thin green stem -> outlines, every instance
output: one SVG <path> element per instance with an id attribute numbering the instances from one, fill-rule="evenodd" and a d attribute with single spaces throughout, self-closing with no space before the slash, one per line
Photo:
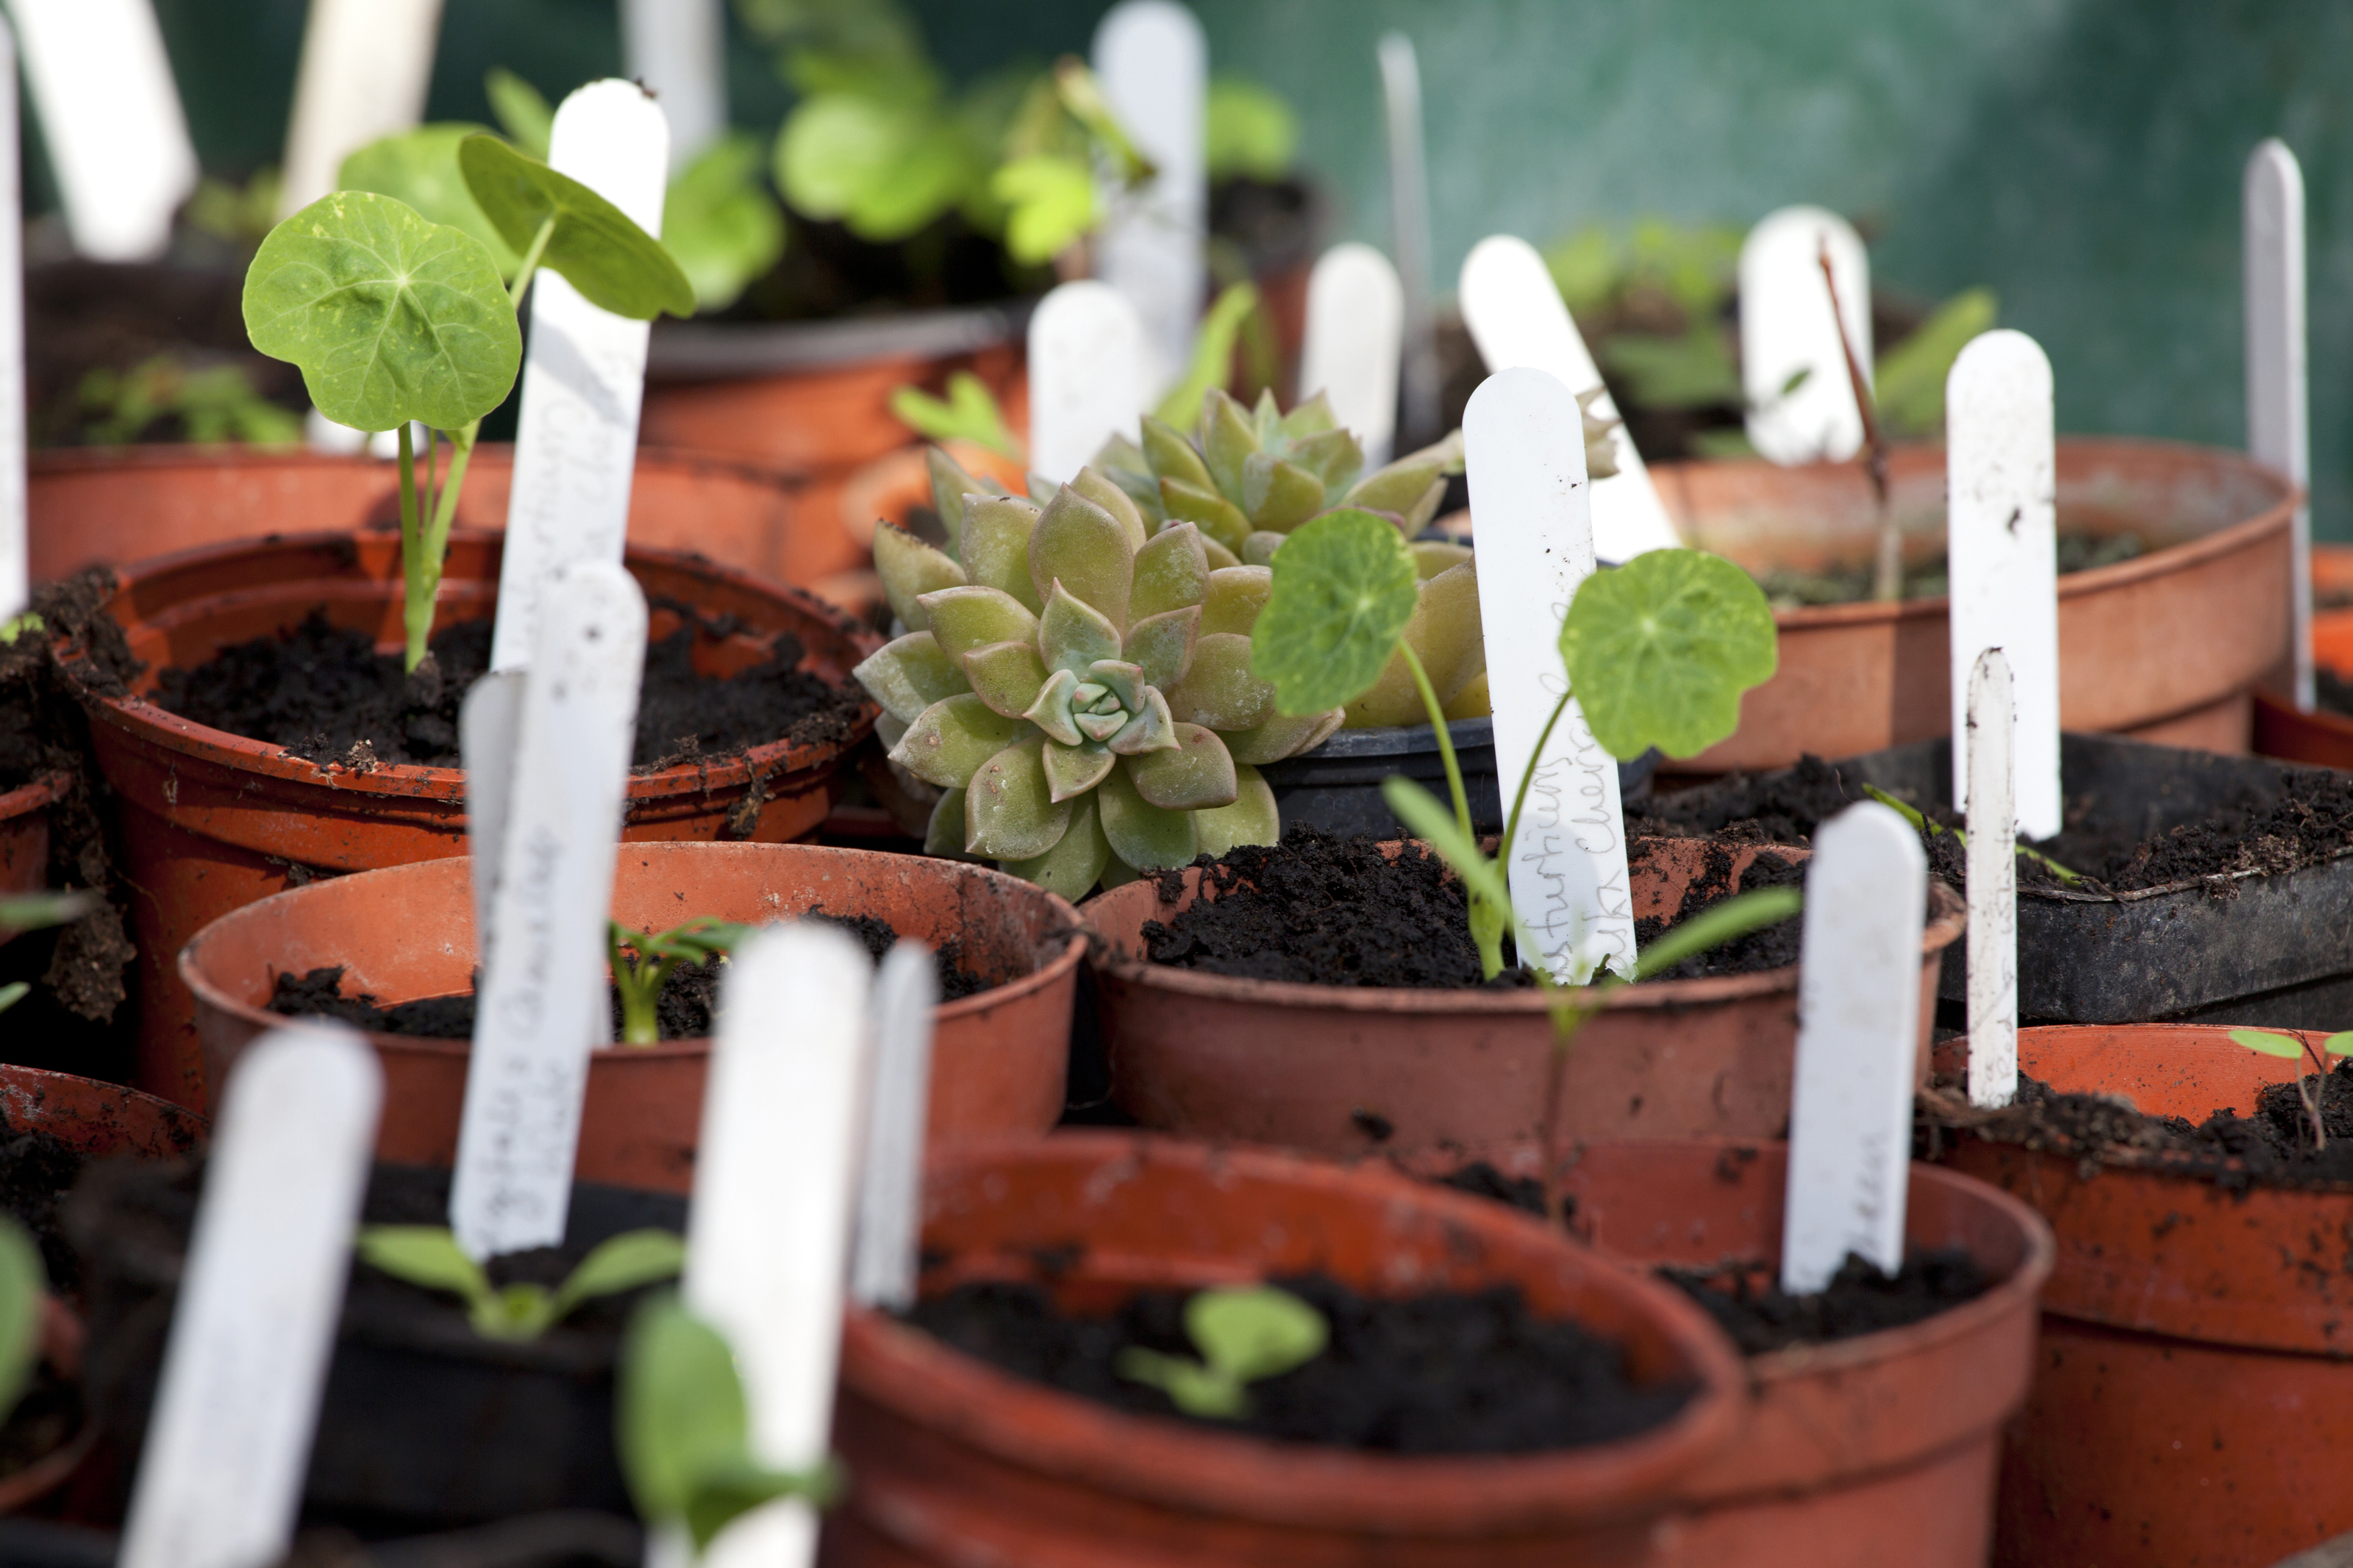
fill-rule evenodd
<path id="1" fill-rule="evenodd" d="M 1458 823 L 1465 837 L 1475 842 L 1463 780 L 1443 710 L 1425 669 L 1409 644 L 1400 640 L 1397 646 L 1415 681 L 1433 725 Z"/>
<path id="2" fill-rule="evenodd" d="M 555 221 L 553 216 L 543 221 L 523 256 L 515 278 L 510 288 L 511 301 L 518 310 L 552 237 Z"/>
<path id="3" fill-rule="evenodd" d="M 1525 803 L 1535 769 L 1535 762 L 1543 756 L 1551 733 L 1565 711 L 1571 695 L 1565 690 L 1543 727 L 1531 757 L 1530 764 L 1520 779 L 1498 849 L 1498 863 L 1503 865 L 1508 879 L 1511 855 Z"/>
<path id="4" fill-rule="evenodd" d="M 413 671 L 423 658 L 430 629 L 433 603 L 439 577 L 438 558 L 429 567 L 419 526 L 415 458 L 411 423 L 403 419 L 397 430 L 406 646 L 404 669 Z"/>

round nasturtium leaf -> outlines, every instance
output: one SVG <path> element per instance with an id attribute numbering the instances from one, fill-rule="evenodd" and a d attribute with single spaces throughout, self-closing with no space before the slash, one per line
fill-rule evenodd
<path id="1" fill-rule="evenodd" d="M 1363 510 L 1345 509 L 1314 519 L 1288 535 L 1272 564 L 1270 592 L 1251 631 L 1251 671 L 1276 688 L 1276 707 L 1286 715 L 1303 716 L 1342 706 L 1377 680 L 1415 609 L 1419 579 L 1412 556 L 1394 524 Z"/>
<path id="2" fill-rule="evenodd" d="M 1768 679 L 1777 668 L 1776 627 L 1771 609 L 1761 589 L 1744 570 L 1723 558 L 1694 549 L 1648 551 L 1613 570 L 1597 572 L 1580 585 L 1565 618 L 1559 642 L 1573 692 L 1598 741 L 1614 758 L 1631 759 L 1654 745 L 1670 757 L 1690 757 L 1730 735 L 1738 725 L 1741 694 Z"/>
<path id="3" fill-rule="evenodd" d="M 402 200 L 432 222 L 456 226 L 485 243 L 504 276 L 511 279 L 520 260 L 486 217 L 468 188 L 458 163 L 458 148 L 468 136 L 487 133 L 485 127 L 469 122 L 446 122 L 423 125 L 375 141 L 347 155 L 335 180 L 338 190 L 372 192 Z"/>
<path id="4" fill-rule="evenodd" d="M 478 205 L 518 255 L 527 254 L 543 224 L 553 217 L 554 226 L 541 257 L 541 265 L 563 276 L 591 303 L 622 317 L 647 321 L 662 312 L 689 318 L 697 309 L 693 286 L 660 243 L 596 191 L 519 151 L 493 135 L 467 137 L 459 146 L 459 165 Z"/>
<path id="5" fill-rule="evenodd" d="M 311 398 L 325 417 L 353 428 L 383 432 L 416 419 L 439 429 L 459 429 L 498 406 L 511 391 L 520 368 L 522 343 L 512 306 L 489 248 L 456 226 L 434 224 L 397 199 L 365 192 L 338 192 L 281 221 L 264 240 L 248 268 L 241 302 L 245 325 L 257 351 L 300 366 Z"/>

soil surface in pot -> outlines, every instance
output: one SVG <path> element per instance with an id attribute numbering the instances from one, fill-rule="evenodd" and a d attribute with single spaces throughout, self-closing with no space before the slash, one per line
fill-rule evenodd
<path id="1" fill-rule="evenodd" d="M 2202 1122 L 2140 1113 L 2123 1097 L 2059 1091 L 2021 1071 L 2013 1105 L 1992 1112 L 1977 1110 L 1948 1096 L 1924 1099 L 1925 1120 L 1937 1131 L 1964 1127 L 1990 1141 L 2061 1152 L 2122 1165 L 2158 1166 L 2207 1177 L 2229 1191 L 2261 1185 L 2291 1187 L 2353 1183 L 2353 1060 L 2343 1060 L 2317 1081 L 2327 1145 L 2316 1151 L 2308 1116 L 2294 1084 L 2267 1085 L 2247 1113 L 2235 1107 L 2216 1108 Z"/>
<path id="2" fill-rule="evenodd" d="M 2081 826 L 2089 818 L 2137 816 L 2140 802 L 2122 803 L 2124 810 L 2106 813 L 2094 795 L 2071 795 L 2065 801 L 2066 827 L 2038 848 L 2084 879 L 2077 890 L 2124 892 L 2249 871 L 2278 873 L 2331 859 L 2353 848 L 2353 776 L 2318 768 L 2284 770 L 2282 798 L 2266 803 L 2251 793 L 2203 818 L 2143 839 L 2102 833 Z M 1630 836 L 1705 837 L 1756 843 L 1807 844 L 1819 823 L 1867 796 L 1862 783 L 1810 753 L 1791 767 L 1757 775 L 1736 775 L 1695 792 L 1656 794 L 1626 824 Z M 1924 834 L 1932 875 L 1959 889 L 1966 884 L 1966 853 L 1957 830 L 1966 825 L 1962 814 L 1932 803 L 1920 808 L 1933 829 Z M 2058 889 L 2068 886 L 2042 859 L 2022 852 L 2016 862 L 2019 887 Z"/>
<path id="3" fill-rule="evenodd" d="M 81 1152 L 37 1128 L 16 1126 L 0 1112 L 0 1208 L 22 1225 L 37 1244 L 51 1291 L 70 1300 L 80 1287 L 79 1261 L 59 1224 L 58 1207 L 79 1177 L 88 1159 Z"/>
<path id="4" fill-rule="evenodd" d="M 1872 597 L 1872 565 L 1859 562 L 1850 568 L 1815 572 L 1779 570 L 1753 574 L 1777 610 L 1868 602 Z M 2147 552 L 2148 546 L 2138 534 L 2068 531 L 2063 516 L 2055 548 L 2057 573 L 2063 575 L 2133 560 Z M 1942 552 L 1907 566 L 1904 576 L 1902 597 L 1906 600 L 1943 597 L 1949 592 L 1947 558 Z"/>
<path id="5" fill-rule="evenodd" d="M 292 756 L 367 771 L 377 764 L 461 765 L 457 714 L 465 693 L 488 669 L 494 622 L 485 618 L 448 626 L 431 639 L 429 666 L 406 676 L 399 654 L 381 654 L 364 632 L 332 626 L 316 612 L 291 633 L 234 644 L 200 667 L 164 671 L 156 700 L 168 710 L 197 723 L 279 745 Z M 703 629 L 691 623 L 647 648 L 632 764 L 640 772 L 728 755 L 778 740 L 814 744 L 846 742 L 861 705 L 860 698 L 796 668 L 804 649 L 790 634 L 779 635 L 769 660 L 725 678 L 697 673 L 691 656 Z M 707 630 L 722 636 L 733 628 L 722 623 Z"/>
<path id="6" fill-rule="evenodd" d="M 1375 1299 L 1324 1276 L 1272 1280 L 1322 1312 L 1331 1331 L 1327 1349 L 1302 1367 L 1249 1384 L 1251 1412 L 1235 1422 L 1187 1416 L 1155 1388 L 1118 1376 L 1113 1363 L 1130 1345 L 1193 1359 L 1198 1355 L 1182 1323 L 1190 1290 L 1146 1289 L 1112 1315 L 1063 1314 L 1042 1288 L 1023 1282 L 969 1282 L 916 1304 L 905 1321 L 955 1348 L 1008 1372 L 1133 1414 L 1175 1417 L 1223 1430 L 1323 1446 L 1419 1455 L 1539 1452 L 1609 1442 L 1639 1434 L 1670 1420 L 1693 1395 L 1689 1385 L 1633 1384 L 1618 1346 L 1573 1324 L 1535 1318 L 1515 1287 Z"/>
<path id="7" fill-rule="evenodd" d="M 1415 845 L 1392 861 L 1370 837 L 1337 837 L 1303 824 L 1287 829 L 1279 847 L 1240 846 L 1218 858 L 1200 857 L 1205 897 L 1168 921 L 1147 921 L 1142 929 L 1151 962 L 1240 978 L 1320 984 L 1428 989 L 1525 988 L 1536 984 L 1505 940 L 1504 973 L 1483 982 L 1460 882 L 1436 854 Z M 1801 933 L 1799 922 L 1788 920 L 1684 961 L 1655 979 L 1757 973 L 1796 963 Z M 1743 890 L 1803 884 L 1803 862 L 1769 853 L 1759 854 L 1736 883 L 1732 877 L 1733 847 L 1712 848 L 1707 868 L 1687 894 L 1678 920 L 1687 920 Z M 1652 942 L 1671 923 L 1652 916 L 1637 921 L 1637 943 Z M 1181 871 L 1157 872 L 1164 899 L 1181 893 Z M 1639 840 L 1630 846 L 1630 862 L 1639 866 L 1649 850 Z"/>
<path id="8" fill-rule="evenodd" d="M 1832 1280 L 1820 1292 L 1792 1296 L 1779 1287 L 1777 1268 L 1760 1260 L 1726 1259 L 1707 1267 L 1659 1266 L 1652 1271 L 1702 1305 L 1746 1355 L 1762 1354 L 1799 1345 L 1834 1342 L 1919 1322 L 1984 1294 L 1992 1283 L 1964 1248 L 1910 1251 L 1897 1275 L 1886 1276 L 1866 1259 L 1851 1253 Z M 1543 1188 L 1535 1177 L 1510 1177 L 1482 1160 L 1440 1177 L 1438 1184 L 1544 1215 Z M 1575 1213 L 1574 1195 L 1567 1198 L 1567 1214 Z"/>

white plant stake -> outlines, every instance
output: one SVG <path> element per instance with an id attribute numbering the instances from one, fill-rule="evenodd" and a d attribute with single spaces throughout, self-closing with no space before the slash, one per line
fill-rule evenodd
<path id="1" fill-rule="evenodd" d="M 1566 685 L 1556 649 L 1563 620 L 1577 586 L 1597 569 L 1580 412 L 1570 388 L 1542 370 L 1520 368 L 1492 374 L 1471 397 L 1462 425 L 1469 479 L 1479 524 L 1479 599 L 1489 667 L 1498 778 L 1507 804 L 1532 765 L 1535 771 L 1506 870 L 1515 913 L 1555 975 L 1567 983 L 1584 984 L 1601 963 L 1630 972 L 1636 953 L 1617 763 L 1597 742 L 1577 702 L 1571 700 L 1538 757 L 1536 742 Z"/>
<path id="2" fill-rule="evenodd" d="M 1030 418 L 1030 471 L 1059 484 L 1071 480 L 1113 434 L 1136 435 L 1139 414 L 1150 405 L 1155 385 L 1143 321 L 1128 298 L 1104 282 L 1083 280 L 1060 285 L 1047 295 L 1031 316 L 1028 332 Z"/>
<path id="3" fill-rule="evenodd" d="M 620 14 L 625 74 L 655 92 L 666 115 L 670 140 L 670 168 L 674 174 L 727 130 L 728 111 L 725 75 L 725 16 L 723 0 L 621 0 Z"/>
<path id="4" fill-rule="evenodd" d="M 726 1335 L 735 1352 L 751 1411 L 753 1456 L 765 1466 L 790 1470 L 812 1469 L 827 1453 L 837 1365 L 868 1053 L 869 963 L 861 947 L 838 929 L 805 921 L 754 934 L 731 958 L 705 1100 L 684 1288 L 685 1305 Z M 804 1500 L 788 1500 L 766 1505 L 730 1524 L 702 1556 L 703 1568 L 804 1568 L 814 1560 L 818 1520 Z"/>
<path id="5" fill-rule="evenodd" d="M 2048 360 L 2031 337 L 2005 328 L 1982 334 L 1965 346 L 1948 375 L 1947 391 L 1951 723 L 1954 804 L 1966 810 L 1969 780 L 1966 743 L 1968 681 L 1979 653 L 2001 647 L 2010 668 L 2015 701 L 2015 801 L 2019 829 L 2031 840 L 2049 838 L 2062 828 L 2055 536 L 2055 451 L 2052 374 Z"/>
<path id="6" fill-rule="evenodd" d="M 309 1021 L 275 1029 L 242 1056 L 228 1084 L 211 1150 L 121 1552 L 121 1568 L 250 1568 L 278 1562 L 290 1546 L 375 1140 L 383 1085 L 375 1056 L 357 1035 L 337 1025 Z"/>
<path id="7" fill-rule="evenodd" d="M 60 191 L 75 247 L 83 255 L 103 262 L 156 258 L 169 245 L 174 214 L 197 184 L 199 167 L 151 0 L 10 0 L 26 72 Z"/>
<path id="8" fill-rule="evenodd" d="M 915 1300 L 920 1243 L 922 1181 L 928 1116 L 933 1014 L 937 999 L 936 973 L 930 948 L 903 939 L 895 944 L 881 964 L 875 986 L 873 1081 L 871 1086 L 849 1295 L 860 1305 L 895 1310 L 911 1307 Z"/>
<path id="9" fill-rule="evenodd" d="M 1967 934 L 1967 995 L 1968 1038 L 1968 1094 L 1973 1105 L 2005 1107 L 2015 1100 L 2017 1070 L 2017 999 L 2016 828 L 2012 773 L 2014 708 L 2010 667 L 2001 649 L 1980 653 L 1972 674 L 1967 737 L 1970 778 L 1966 868 L 1968 902 Z"/>
<path id="10" fill-rule="evenodd" d="M 530 329 L 491 659 L 494 671 L 524 668 L 531 659 L 540 587 L 552 570 L 575 562 L 620 562 L 624 552 L 650 323 L 617 316 L 588 302 L 562 276 L 543 268 L 532 285 Z M 575 90 L 560 106 L 554 120 L 549 166 L 588 185 L 658 239 L 667 184 L 669 133 L 663 112 L 652 98 L 630 82 L 607 79 Z"/>
<path id="11" fill-rule="evenodd" d="M 19 129 L 16 40 L 5 19 L 0 19 L 0 620 L 23 613 L 29 600 L 27 512 L 27 437 Z"/>
<path id="12" fill-rule="evenodd" d="M 1105 191 L 1110 214 L 1096 241 L 1096 275 L 1133 301 L 1144 321 L 1151 384 L 1156 387 L 1175 379 L 1189 357 L 1205 289 L 1207 215 L 1205 126 L 1208 49 L 1201 26 L 1191 11 L 1172 0 L 1123 0 L 1104 16 L 1094 35 L 1091 58 L 1104 97 L 1134 144 L 1157 170 L 1155 177 L 1136 192 Z"/>
<path id="13" fill-rule="evenodd" d="M 1463 319 L 1490 373 L 1526 366 L 1544 371 L 1577 394 L 1603 386 L 1601 376 L 1540 256 L 1525 241 L 1510 236 L 1491 236 L 1475 246 L 1462 266 L 1459 291 Z M 1682 544 L 1633 443 L 1621 427 L 1611 435 L 1619 473 L 1594 485 L 1591 504 L 1593 543 L 1601 559 L 1618 563 L 1647 551 Z M 1606 394 L 1592 405 L 1597 416 L 1617 417 L 1615 405 Z"/>
<path id="14" fill-rule="evenodd" d="M 1873 801 L 1852 805 L 1818 829 L 1806 877 L 1798 1037 L 1788 1155 L 1781 1285 L 1793 1295 L 1824 1289 L 1852 1251 L 1893 1276 L 1902 1266 L 1920 1002 L 1927 860 L 1917 834 L 1897 812 Z"/>
<path id="15" fill-rule="evenodd" d="M 1849 460 L 1862 448 L 1865 433 L 1820 259 L 1827 246 L 1843 316 L 1867 384 L 1872 374 L 1869 260 L 1862 242 L 1844 218 L 1821 207 L 1792 205 L 1760 220 L 1744 242 L 1738 267 L 1740 337 L 1747 437 L 1761 455 L 1778 464 Z M 1783 388 L 1802 374 L 1803 380 L 1786 395 Z"/>
<path id="16" fill-rule="evenodd" d="M 1383 34 L 1377 47 L 1387 137 L 1391 247 L 1403 295 L 1403 343 L 1399 419 L 1418 439 L 1434 434 L 1440 419 L 1440 377 L 1435 342 L 1428 190 L 1418 59 L 1411 39 L 1401 32 Z"/>
<path id="17" fill-rule="evenodd" d="M 512 805 L 517 737 L 527 675 L 521 670 L 485 675 L 475 682 L 460 703 L 459 724 L 461 760 L 465 774 L 469 847 L 479 947 L 487 947 L 504 842 L 504 830 Z"/>
<path id="18" fill-rule="evenodd" d="M 2250 454 L 2303 487 L 2310 480 L 2304 186 L 2295 153 L 2275 138 L 2259 143 L 2248 161 L 2242 183 L 2247 428 Z M 2291 616 L 2296 704 L 2308 712 L 2315 704 L 2311 636 L 2310 513 L 2308 500 L 2298 507 L 2293 521 Z"/>
<path id="19" fill-rule="evenodd" d="M 1398 275 L 1387 258 L 1369 246 L 1352 242 L 1334 247 L 1319 258 L 1310 277 L 1298 391 L 1303 399 L 1324 391 L 1341 426 L 1356 433 L 1363 444 L 1366 472 L 1389 461 L 1396 426 L 1404 300 Z"/>
<path id="20" fill-rule="evenodd" d="M 417 126 L 425 110 L 436 50 L 443 0 L 311 0 L 284 157 L 280 217 L 287 216 L 335 191 L 341 164 L 350 153 L 374 141 Z"/>
<path id="21" fill-rule="evenodd" d="M 476 1259 L 559 1242 L 564 1237 L 590 1049 L 611 1039 L 606 985 L 605 940 L 647 631 L 645 599 L 634 581 L 617 563 L 586 562 L 566 568 L 546 583 L 538 647 L 524 686 L 498 880 L 480 938 L 483 973 L 451 1194 L 451 1226 L 461 1247 Z"/>

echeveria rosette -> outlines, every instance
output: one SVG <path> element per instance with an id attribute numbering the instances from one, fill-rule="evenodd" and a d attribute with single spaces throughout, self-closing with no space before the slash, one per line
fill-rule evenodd
<path id="1" fill-rule="evenodd" d="M 1090 468 L 1044 503 L 989 491 L 942 459 L 934 468 L 953 555 L 887 525 L 877 529 L 874 555 L 895 616 L 908 630 L 858 668 L 857 676 L 883 708 L 892 762 L 944 793 L 933 814 L 928 849 L 982 857 L 1068 897 L 1246 843 L 1274 843 L 1281 828 L 1272 794 L 1255 768 L 1313 746 L 1338 727 L 1338 710 L 1296 719 L 1275 712 L 1273 688 L 1250 673 L 1249 632 L 1265 595 L 1264 568 L 1215 567 L 1198 527 L 1176 522 L 1148 535 L 1143 516 L 1121 488 Z"/>

